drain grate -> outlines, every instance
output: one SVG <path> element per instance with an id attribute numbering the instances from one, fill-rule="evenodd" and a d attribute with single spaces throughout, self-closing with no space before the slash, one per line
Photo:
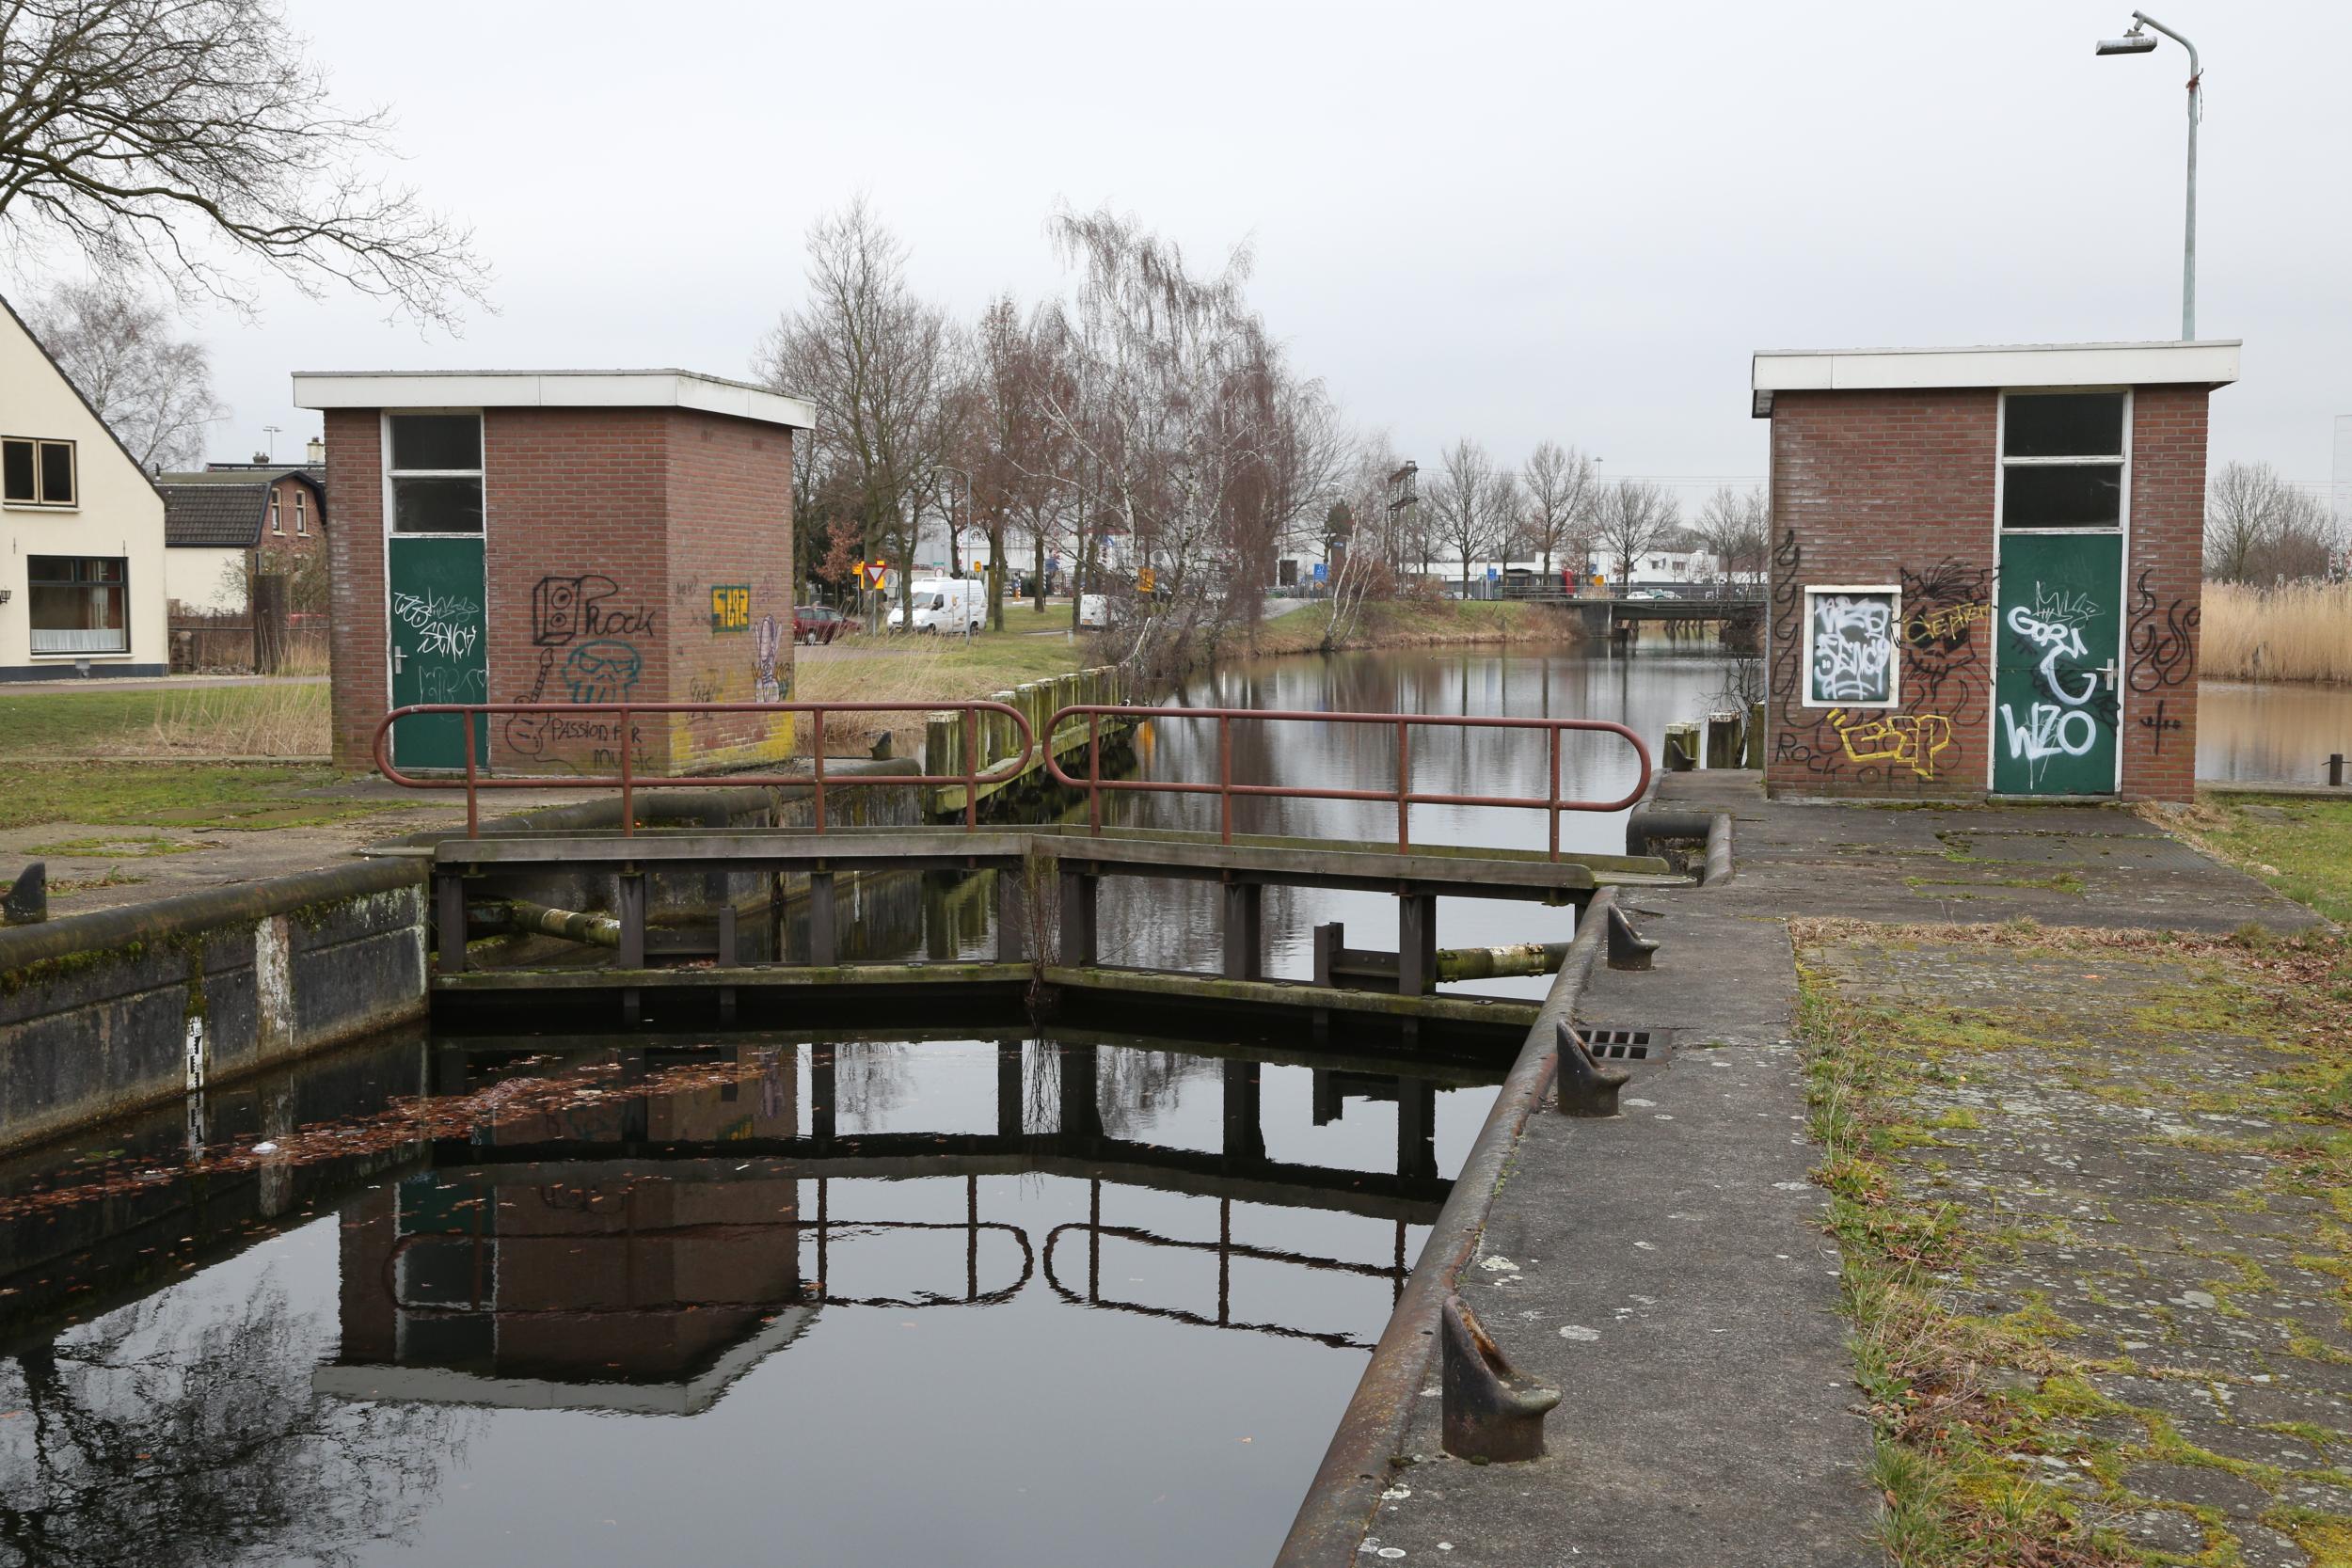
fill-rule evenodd
<path id="1" fill-rule="evenodd" d="M 1661 1059 L 1667 1053 L 1671 1033 L 1662 1030 L 1581 1027 L 1579 1032 L 1595 1062 L 1631 1061 L 1651 1061 Z"/>

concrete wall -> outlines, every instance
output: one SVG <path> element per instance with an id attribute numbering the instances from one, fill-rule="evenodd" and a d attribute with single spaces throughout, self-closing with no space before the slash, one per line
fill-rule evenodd
<path id="1" fill-rule="evenodd" d="M 1994 694 L 1998 391 L 1989 388 L 1777 393 L 1772 414 L 1772 501 L 1767 783 L 1775 792 L 1950 799 L 1985 795 L 1997 735 Z M 2201 563 L 2207 390 L 2202 385 L 2135 388 L 2121 679 L 2122 793 L 2128 798 L 2188 800 L 2193 792 L 2196 716 L 2195 649 Z M 1933 752 L 1897 762 L 1868 755 L 1879 743 L 1850 745 L 1837 710 L 1803 705 L 1802 667 L 1806 585 L 1899 585 L 1901 594 L 1899 718 L 1941 720 Z M 1874 709 L 1858 716 L 1871 723 L 1888 715 Z"/>
<path id="2" fill-rule="evenodd" d="M 8 590 L 8 603 L 0 606 L 0 681 L 77 677 L 78 661 L 99 675 L 157 674 L 167 667 L 164 503 L 160 495 L 11 312 L 0 308 L 0 436 L 72 440 L 77 467 L 77 504 L 70 508 L 0 505 L 0 590 Z M 34 656 L 30 648 L 29 556 L 122 558 L 127 562 L 127 652 Z"/>
<path id="3" fill-rule="evenodd" d="M 0 1148 L 16 1146 L 188 1092 L 193 1079 L 208 1084 L 351 1039 L 425 1011 L 425 911 L 421 862 L 389 859 L 0 930 Z"/>
<path id="4" fill-rule="evenodd" d="M 488 689 L 494 701 L 753 701 L 764 667 L 786 696 L 791 686 L 790 430 L 697 411 L 636 408 L 493 408 L 485 412 L 485 610 Z M 335 527 L 327 533 L 331 575 L 334 748 L 338 766 L 365 768 L 389 693 L 380 412 L 335 409 L 325 414 L 329 492 L 335 499 Z M 645 716 L 625 738 L 600 721 L 544 717 L 493 720 L 490 768 L 517 773 L 615 772 L 624 743 L 645 771 L 693 771 L 789 753 L 791 726 L 760 720 Z M 772 616 L 779 632 L 763 667 L 761 619 Z M 724 625 L 714 625 L 713 589 L 742 588 L 741 598 L 721 598 Z"/>

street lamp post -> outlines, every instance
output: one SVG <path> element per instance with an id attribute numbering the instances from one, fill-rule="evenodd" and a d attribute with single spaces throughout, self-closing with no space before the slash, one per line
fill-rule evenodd
<path id="1" fill-rule="evenodd" d="M 2157 48 L 2157 40 L 2141 30 L 2149 27 L 2181 44 L 2189 54 L 2190 74 L 2186 87 L 2188 124 L 2184 263 L 2182 339 L 2188 341 L 2195 339 L 2197 166 L 2198 128 L 2201 113 L 2201 68 L 2198 52 L 2191 40 L 2139 10 L 2133 13 L 2133 25 L 2122 38 L 2099 40 L 2095 48 L 2096 55 L 2148 54 Z"/>

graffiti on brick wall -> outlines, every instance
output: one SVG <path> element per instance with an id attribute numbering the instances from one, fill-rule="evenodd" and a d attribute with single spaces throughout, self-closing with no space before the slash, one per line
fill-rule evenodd
<path id="1" fill-rule="evenodd" d="M 1987 704 L 1985 643 L 1994 616 L 1991 568 L 1947 556 L 1926 566 L 1901 568 L 1896 593 L 1810 589 L 1804 580 L 1806 552 L 1791 529 L 1774 546 L 1770 601 L 1773 657 L 1768 693 L 1778 714 L 1772 761 L 1775 767 L 1846 785 L 1917 785 L 1950 777 L 1967 724 L 1982 721 Z M 1908 706 L 1902 708 L 1857 706 L 1898 697 Z M 1804 657 L 1808 632 L 1814 657 Z"/>
<path id="2" fill-rule="evenodd" d="M 776 660 L 782 645 L 783 635 L 776 616 L 765 613 L 755 625 L 754 639 L 754 701 L 767 703 L 784 701 L 783 690 L 776 673 Z"/>
<path id="3" fill-rule="evenodd" d="M 1827 716 L 1847 758 L 1857 763 L 1881 763 L 1906 768 L 1919 778 L 1931 780 L 1936 777 L 1936 758 L 1952 745 L 1952 723 L 1949 716 L 1929 713 L 1851 713 L 1834 708 Z"/>
<path id="4" fill-rule="evenodd" d="M 643 673 L 644 658 L 636 645 L 617 639 L 596 639 L 571 647 L 564 659 L 561 675 L 566 689 L 568 701 L 579 703 L 614 703 L 628 700 Z"/>
<path id="5" fill-rule="evenodd" d="M 533 588 L 532 602 L 533 643 L 543 646 L 564 646 L 580 640 L 621 639 L 654 635 L 657 628 L 657 610 L 644 606 L 612 603 L 622 588 L 613 578 L 596 574 L 543 577 Z"/>
<path id="6" fill-rule="evenodd" d="M 2181 687 L 2195 677 L 2198 633 L 2201 619 L 2201 606 L 2187 604 L 2185 596 L 2175 597 L 2159 611 L 2159 599 L 2148 584 L 2152 572 L 2144 568 L 2138 578 L 2127 635 L 2130 689 L 2142 695 Z"/>
<path id="7" fill-rule="evenodd" d="M 752 590 L 747 584 L 712 585 L 708 590 L 710 630 L 716 634 L 740 633 L 750 629 Z"/>

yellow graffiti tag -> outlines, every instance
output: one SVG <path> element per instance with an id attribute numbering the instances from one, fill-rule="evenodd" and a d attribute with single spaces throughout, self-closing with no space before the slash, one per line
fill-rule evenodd
<path id="1" fill-rule="evenodd" d="M 750 588 L 742 585 L 715 585 L 710 588 L 710 622 L 713 632 L 745 631 L 750 626 Z"/>
<path id="2" fill-rule="evenodd" d="M 1991 605 L 1985 602 L 1973 602 L 1940 609 L 1910 618 L 1906 626 L 1910 641 L 1914 642 L 1949 637 L 1968 626 L 1991 618 Z"/>
<path id="3" fill-rule="evenodd" d="M 1885 762 L 1908 768 L 1924 780 L 1935 778 L 1935 757 L 1951 745 L 1951 722 L 1947 717 L 1934 714 L 1848 714 L 1842 709 L 1832 709 L 1827 717 L 1839 736 L 1848 759 L 1857 762 Z"/>

